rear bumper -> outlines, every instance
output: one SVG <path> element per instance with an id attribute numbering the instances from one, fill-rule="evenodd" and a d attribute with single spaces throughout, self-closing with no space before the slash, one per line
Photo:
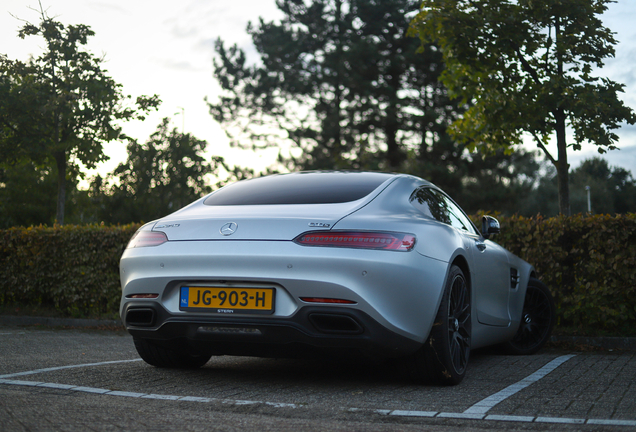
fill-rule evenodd
<path id="1" fill-rule="evenodd" d="M 120 269 L 123 294 L 119 311 L 130 333 L 136 336 L 165 342 L 178 340 L 200 348 L 222 346 L 225 353 L 235 353 L 245 345 L 255 352 L 269 344 L 277 349 L 292 344 L 314 347 L 352 348 L 387 353 L 391 356 L 416 350 L 427 338 L 438 308 L 448 263 L 424 257 L 414 251 L 404 252 L 299 246 L 291 241 L 170 241 L 160 246 L 126 250 L 121 258 Z M 273 313 L 268 315 L 232 314 L 214 314 L 180 309 L 179 294 L 181 286 L 214 286 L 269 288 L 275 289 L 275 305 Z M 351 306 L 306 303 L 304 297 L 342 299 L 354 302 Z M 322 325 L 350 326 L 351 331 L 320 331 L 316 319 L 324 321 Z M 257 326 L 258 336 L 247 334 L 253 330 L 214 330 L 200 328 L 225 326 L 246 329 Z M 154 294 L 157 300 L 131 298 L 136 294 Z M 153 322 L 135 326 L 135 321 L 147 319 L 151 314 Z M 322 318 L 311 317 L 321 313 L 329 316 Z M 129 315 L 134 308 L 139 308 L 135 314 Z M 358 325 L 362 328 L 361 332 L 354 331 Z"/>
<path id="2" fill-rule="evenodd" d="M 135 337 L 149 340 L 166 347 L 196 353 L 218 355 L 244 355 L 264 357 L 299 357 L 318 354 L 361 355 L 390 358 L 403 356 L 415 352 L 422 344 L 387 329 L 365 313 L 356 309 L 307 306 L 300 308 L 293 316 L 284 318 L 268 317 L 230 317 L 207 314 L 173 316 L 159 302 L 127 302 L 122 314 L 127 331 Z"/>

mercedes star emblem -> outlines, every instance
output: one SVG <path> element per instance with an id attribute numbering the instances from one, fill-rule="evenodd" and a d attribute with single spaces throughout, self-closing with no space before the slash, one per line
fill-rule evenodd
<path id="1" fill-rule="evenodd" d="M 224 224 L 221 228 L 220 232 L 222 235 L 227 236 L 232 235 L 237 230 L 238 226 L 236 223 L 232 222 Z"/>

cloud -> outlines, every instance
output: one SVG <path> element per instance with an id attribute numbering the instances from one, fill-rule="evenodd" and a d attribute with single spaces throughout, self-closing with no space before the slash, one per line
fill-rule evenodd
<path id="1" fill-rule="evenodd" d="M 574 169 L 580 165 L 583 161 L 597 157 L 607 160 L 608 164 L 613 167 L 621 167 L 631 172 L 636 178 L 636 145 L 625 146 L 620 147 L 616 150 L 609 151 L 603 154 L 599 154 L 598 151 L 590 146 L 585 146 L 582 151 L 574 151 L 569 153 L 568 160 L 572 169 Z"/>

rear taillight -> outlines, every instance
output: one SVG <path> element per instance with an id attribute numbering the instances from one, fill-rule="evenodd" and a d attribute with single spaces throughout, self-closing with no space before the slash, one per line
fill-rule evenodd
<path id="1" fill-rule="evenodd" d="M 308 246 L 339 247 L 351 248 L 374 249 L 404 251 L 409 251 L 414 247 L 416 238 L 411 234 L 387 232 L 365 232 L 343 231 L 317 231 L 304 233 L 293 240 L 298 244 Z"/>
<path id="2" fill-rule="evenodd" d="M 142 247 L 157 246 L 162 244 L 168 241 L 166 234 L 162 232 L 158 231 L 143 231 L 141 230 L 136 232 L 128 243 L 127 248 L 137 248 Z"/>

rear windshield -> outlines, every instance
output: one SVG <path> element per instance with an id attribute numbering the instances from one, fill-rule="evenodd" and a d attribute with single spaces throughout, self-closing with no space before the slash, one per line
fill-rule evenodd
<path id="1" fill-rule="evenodd" d="M 276 175 L 241 181 L 222 188 L 205 199 L 204 204 L 212 206 L 243 205 L 311 204 L 345 203 L 363 198 L 392 176 L 391 174 L 377 173 L 335 172 L 308 172 Z"/>

